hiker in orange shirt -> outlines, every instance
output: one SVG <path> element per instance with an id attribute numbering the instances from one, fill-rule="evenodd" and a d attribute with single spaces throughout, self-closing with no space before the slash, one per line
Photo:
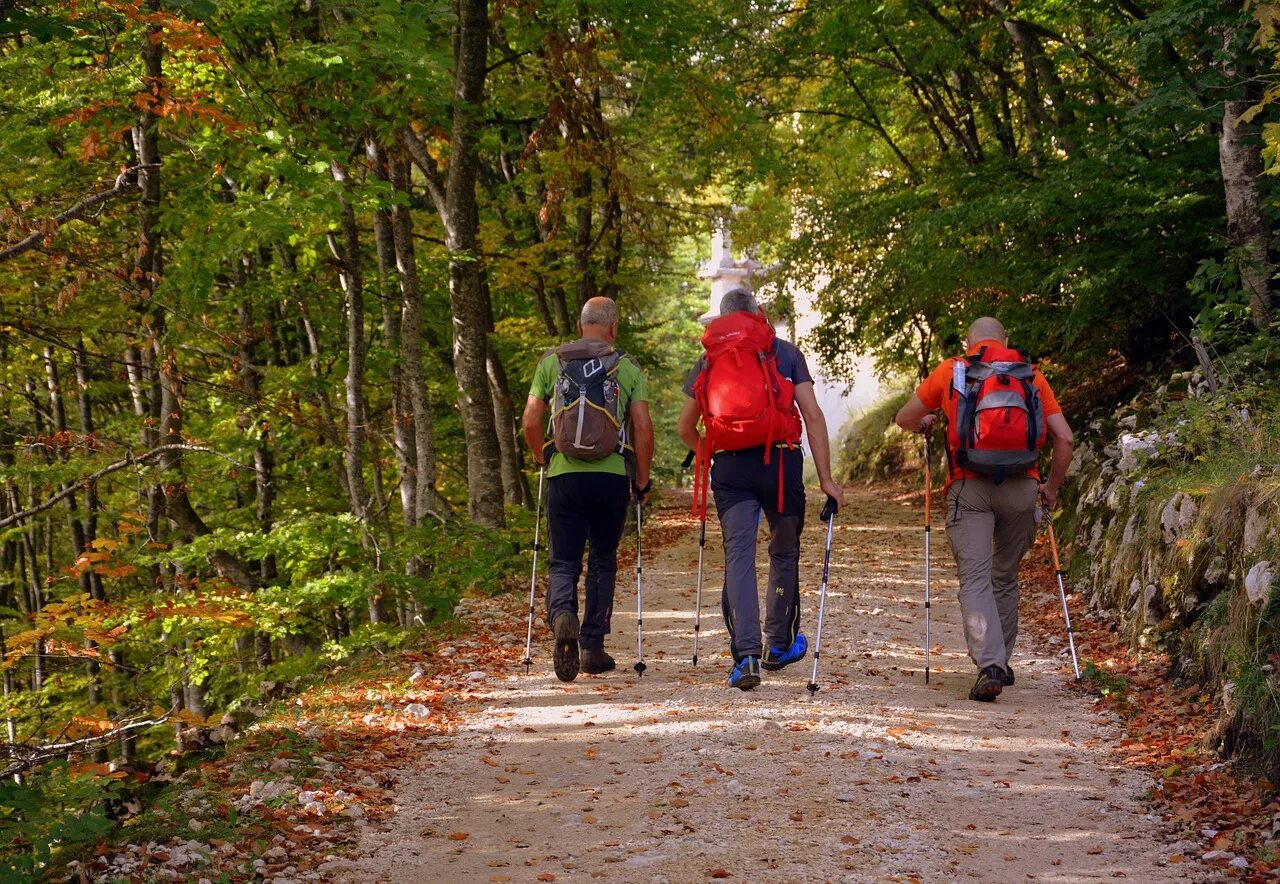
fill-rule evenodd
<path id="1" fill-rule="evenodd" d="M 1018 629 L 1019 563 L 1035 537 L 1037 498 L 1052 510 L 1072 458 L 1074 436 L 1046 379 L 1017 351 L 1009 348 L 1003 325 L 991 316 L 976 319 L 968 331 L 966 357 L 944 360 L 922 383 L 894 419 L 903 430 L 930 434 L 940 409 L 947 418 L 948 481 L 945 502 L 947 534 L 957 566 L 960 587 L 958 595 L 969 654 L 979 671 L 969 695 L 970 699 L 990 702 L 1015 680 L 1010 664 Z M 1035 463 L 1046 435 L 1052 439 L 1052 457 L 1048 478 L 1042 482 Z"/>

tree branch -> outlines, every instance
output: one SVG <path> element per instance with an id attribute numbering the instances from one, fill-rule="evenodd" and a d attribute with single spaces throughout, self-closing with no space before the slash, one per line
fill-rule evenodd
<path id="1" fill-rule="evenodd" d="M 84 738 L 37 746 L 13 743 L 0 743 L 0 756 L 12 759 L 0 769 L 0 778 L 8 778 L 31 769 L 43 763 L 72 754 L 87 754 L 110 745 L 125 734 L 164 723 L 168 720 L 166 716 L 152 717 L 125 722 L 107 732 Z"/>
<path id="2" fill-rule="evenodd" d="M 183 451 L 197 451 L 213 453 L 243 468 L 244 465 L 214 449 L 204 446 L 185 444 L 169 444 L 160 446 L 138 455 L 130 454 L 90 475 L 84 477 L 41 503 L 20 512 L 15 513 L 0 519 L 0 529 L 7 528 L 50 509 L 66 498 L 76 493 L 82 486 L 91 484 L 106 476 L 135 465 L 144 464 L 172 453 Z"/>
<path id="3" fill-rule="evenodd" d="M 139 190 L 135 173 L 144 166 L 136 166 L 126 170 L 119 175 L 111 188 L 90 196 L 53 218 L 40 223 L 37 229 L 21 240 L 0 250 L 0 261 L 4 261 L 37 247 L 42 241 L 68 222 L 82 218 L 93 208 L 117 196 Z"/>
<path id="4" fill-rule="evenodd" d="M 446 196 L 445 184 L 435 160 L 430 155 L 425 143 L 407 126 L 403 131 L 403 141 L 413 162 L 422 172 L 426 180 L 428 191 L 439 215 L 445 216 Z"/>

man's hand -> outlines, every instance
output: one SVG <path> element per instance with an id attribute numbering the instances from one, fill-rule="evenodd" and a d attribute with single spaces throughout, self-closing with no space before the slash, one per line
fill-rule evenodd
<path id="1" fill-rule="evenodd" d="M 532 452 L 533 459 L 540 467 L 544 467 L 549 464 L 552 456 L 555 452 L 554 442 L 550 441 L 546 441 L 539 449 L 534 449 Z"/>
<path id="2" fill-rule="evenodd" d="M 633 478 L 631 486 L 633 497 L 635 501 L 642 505 L 647 503 L 652 491 L 652 480 L 647 478 L 643 485 L 639 484 L 637 480 Z"/>
<path id="3" fill-rule="evenodd" d="M 1051 512 L 1055 506 L 1058 489 L 1051 486 L 1047 483 L 1039 485 L 1039 497 L 1046 511 Z"/>
<path id="4" fill-rule="evenodd" d="M 840 507 L 844 507 L 844 490 L 842 486 L 837 483 L 832 479 L 829 478 L 820 482 L 820 486 L 823 492 L 828 496 L 836 500 Z"/>
<path id="5" fill-rule="evenodd" d="M 932 411 L 923 417 L 919 423 L 918 432 L 924 435 L 928 435 L 932 433 L 937 421 L 937 414 Z"/>

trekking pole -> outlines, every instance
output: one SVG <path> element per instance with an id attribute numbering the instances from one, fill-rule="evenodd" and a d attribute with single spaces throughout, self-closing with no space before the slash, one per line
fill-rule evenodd
<path id="1" fill-rule="evenodd" d="M 701 520 L 699 538 L 699 547 L 695 601 L 694 641 L 692 664 L 696 667 L 698 660 L 698 649 L 700 630 L 700 598 L 701 594 L 706 530 L 706 519 L 704 514 Z"/>
<path id="2" fill-rule="evenodd" d="M 526 643 L 526 655 L 523 662 L 526 667 L 526 674 L 529 674 L 531 663 L 531 651 L 532 633 L 535 604 L 535 593 L 538 555 L 540 548 L 540 527 L 546 466 L 540 466 L 538 500 L 535 518 L 535 532 L 533 565 L 530 585 L 527 636 Z"/>
<path id="3" fill-rule="evenodd" d="M 931 454 L 930 437 L 927 431 L 924 436 L 924 484 L 925 488 L 924 563 L 924 589 L 925 635 L 924 657 L 925 661 L 925 685 L 930 683 L 931 653 L 931 501 Z"/>
<path id="4" fill-rule="evenodd" d="M 636 508 L 636 532 L 637 536 L 636 559 L 637 607 L 637 652 L 638 658 L 633 667 L 638 677 L 642 677 L 647 667 L 644 662 L 643 645 L 642 583 L 641 540 L 642 503 L 637 493 Z"/>
<path id="5" fill-rule="evenodd" d="M 834 516 L 838 509 L 837 501 L 828 495 L 826 504 L 820 515 L 821 520 L 827 522 L 827 533 L 824 553 L 822 577 L 820 591 L 820 601 L 814 651 L 814 657 L 810 683 L 806 686 L 812 697 L 818 691 L 817 676 L 819 663 L 826 594 L 828 584 L 830 556 L 834 524 Z"/>
<path id="6" fill-rule="evenodd" d="M 700 631 L 700 614 L 701 610 L 700 601 L 702 585 L 706 529 L 706 511 L 704 506 L 699 509 L 700 519 L 699 548 L 695 597 L 695 612 L 694 635 L 692 665 L 696 667 L 698 660 L 698 651 Z M 702 466 L 701 457 L 697 457 L 698 465 L 694 480 L 694 506 L 698 507 L 698 496 L 700 487 Z M 686 456 L 686 464 L 690 462 L 690 458 Z M 700 439 L 699 444 L 699 450 L 703 443 Z M 699 452 L 690 452 L 691 456 Z"/>
<path id="7" fill-rule="evenodd" d="M 1081 678 L 1074 640 L 1074 636 L 1066 596 L 1062 570 L 1060 564 L 1058 548 L 1050 514 L 1046 510 L 1045 517 L 1050 540 L 1053 564 L 1061 599 L 1072 662 L 1076 681 Z"/>

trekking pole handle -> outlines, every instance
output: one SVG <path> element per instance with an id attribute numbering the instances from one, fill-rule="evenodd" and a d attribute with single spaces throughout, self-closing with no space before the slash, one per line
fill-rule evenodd
<path id="1" fill-rule="evenodd" d="M 835 497 L 827 496 L 825 505 L 820 515 L 820 520 L 824 522 L 829 521 L 838 511 L 839 505 Z"/>
<path id="2" fill-rule="evenodd" d="M 689 450 L 681 464 L 681 471 L 686 470 L 693 464 L 696 454 L 695 450 Z"/>

